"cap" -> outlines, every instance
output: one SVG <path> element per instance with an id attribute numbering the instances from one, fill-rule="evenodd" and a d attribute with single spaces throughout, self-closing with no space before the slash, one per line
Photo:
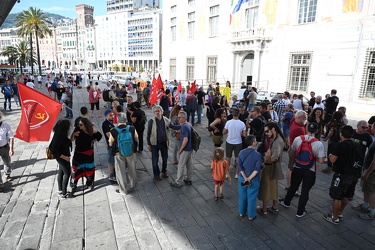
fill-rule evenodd
<path id="1" fill-rule="evenodd" d="M 109 113 L 113 113 L 113 111 L 111 109 L 106 109 L 108 110 L 105 110 L 104 114 L 106 117 Z"/>
<path id="2" fill-rule="evenodd" d="M 313 122 L 311 123 L 310 123 L 308 127 L 308 131 L 311 133 L 316 133 L 318 129 L 318 124 L 314 122 Z"/>

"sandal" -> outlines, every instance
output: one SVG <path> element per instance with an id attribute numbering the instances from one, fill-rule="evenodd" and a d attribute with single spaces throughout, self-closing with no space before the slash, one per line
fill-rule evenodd
<path id="1" fill-rule="evenodd" d="M 215 196 L 214 199 L 216 201 L 218 201 L 218 198 L 220 198 Z"/>
<path id="2" fill-rule="evenodd" d="M 276 215 L 278 214 L 278 209 L 276 209 L 272 207 L 268 208 L 267 210 Z"/>
<path id="3" fill-rule="evenodd" d="M 266 212 L 268 211 L 264 211 L 259 205 L 256 210 L 258 213 L 264 217 L 266 217 L 268 213 Z"/>
<path id="4" fill-rule="evenodd" d="M 221 200 L 225 198 L 224 197 L 223 194 L 219 194 L 221 195 L 219 196 Z"/>

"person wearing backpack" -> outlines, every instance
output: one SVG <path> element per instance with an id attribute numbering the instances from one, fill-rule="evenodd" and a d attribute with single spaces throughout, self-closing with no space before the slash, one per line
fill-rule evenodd
<path id="1" fill-rule="evenodd" d="M 134 147 L 138 140 L 138 135 L 134 127 L 135 126 L 127 125 L 127 120 L 126 115 L 123 111 L 117 114 L 118 120 L 118 126 L 111 130 L 110 129 L 109 146 L 113 146 L 113 152 L 115 155 L 115 165 L 116 179 L 120 189 L 115 190 L 122 195 L 126 195 L 129 193 L 134 191 L 137 177 L 136 174 Z M 128 172 L 128 176 L 130 183 L 130 189 L 126 188 L 128 187 L 126 172 Z M 125 169 L 128 168 L 128 171 Z"/>
<path id="2" fill-rule="evenodd" d="M 309 192 L 315 183 L 316 177 L 316 160 L 321 164 L 324 162 L 325 153 L 323 144 L 315 138 L 315 135 L 318 131 L 319 127 L 317 123 L 312 122 L 308 125 L 307 134 L 296 137 L 292 144 L 291 149 L 292 161 L 294 162 L 291 177 L 291 184 L 284 199 L 279 199 L 278 201 L 280 205 L 288 208 L 290 207 L 290 203 L 299 187 L 302 181 L 301 195 L 299 199 L 296 217 L 300 218 L 306 215 L 307 213 L 305 208 L 309 197 Z"/>
<path id="3" fill-rule="evenodd" d="M 138 142 L 135 147 L 135 151 L 141 154 L 143 151 L 143 137 L 145 128 L 146 120 L 145 114 L 143 110 L 141 108 L 141 104 L 137 101 L 133 103 L 134 110 L 131 115 L 131 121 L 137 132 L 138 136 Z M 137 149 L 138 147 L 138 151 Z"/>
<path id="4" fill-rule="evenodd" d="M 192 162 L 191 158 L 193 150 L 192 134 L 193 130 L 192 126 L 187 121 L 187 113 L 184 111 L 180 111 L 178 114 L 178 118 L 181 125 L 180 134 L 181 134 L 180 139 L 181 145 L 179 151 L 178 150 L 179 155 L 179 159 L 177 172 L 177 176 L 175 180 L 169 184 L 175 187 L 182 187 L 181 182 L 183 178 L 184 172 L 184 168 L 186 167 L 187 176 L 183 181 L 188 185 L 192 185 L 191 177 L 193 172 L 192 166 Z"/>
<path id="5" fill-rule="evenodd" d="M 332 210 L 328 214 L 324 215 L 324 219 L 329 222 L 338 225 L 343 215 L 344 210 L 349 201 L 354 195 L 356 185 L 361 174 L 361 168 L 354 164 L 359 158 L 359 153 L 353 154 L 353 152 L 357 152 L 357 148 L 356 143 L 351 140 L 354 131 L 351 126 L 344 126 L 341 130 L 340 136 L 341 140 L 329 155 L 329 160 L 334 165 L 332 169 L 334 173 L 329 191 L 329 196 L 333 199 Z"/>

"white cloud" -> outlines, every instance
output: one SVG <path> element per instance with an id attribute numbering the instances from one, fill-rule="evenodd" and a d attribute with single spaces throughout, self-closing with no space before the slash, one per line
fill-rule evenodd
<path id="1" fill-rule="evenodd" d="M 47 12 L 62 11 L 69 11 L 73 10 L 71 8 L 67 8 L 59 6 L 51 6 L 53 7 L 42 8 L 43 11 Z"/>

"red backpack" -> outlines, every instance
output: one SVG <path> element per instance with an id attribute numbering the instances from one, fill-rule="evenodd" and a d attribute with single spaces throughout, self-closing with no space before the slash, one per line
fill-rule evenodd
<path id="1" fill-rule="evenodd" d="M 295 153 L 295 165 L 300 168 L 309 169 L 313 166 L 315 162 L 315 158 L 312 149 L 312 143 L 319 141 L 315 138 L 310 139 L 312 140 L 306 140 L 304 135 L 300 136 L 300 137 L 302 141 L 300 145 Z"/>

